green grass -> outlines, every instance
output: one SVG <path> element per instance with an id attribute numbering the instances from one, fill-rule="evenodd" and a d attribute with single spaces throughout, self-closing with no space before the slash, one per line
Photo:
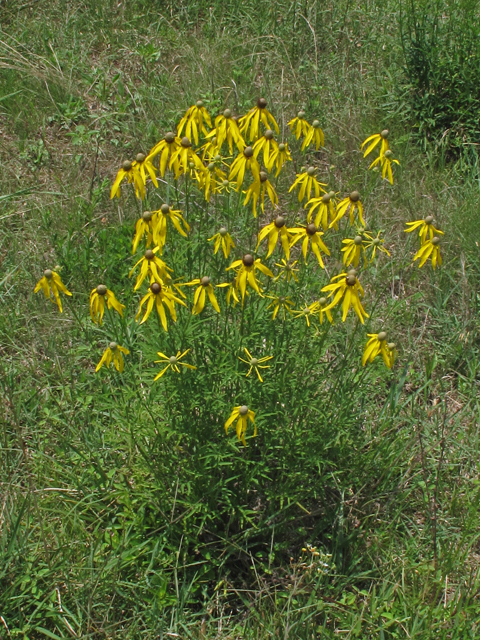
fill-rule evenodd
<path id="1" fill-rule="evenodd" d="M 476 638 L 480 621 L 479 582 L 478 386 L 479 382 L 478 281 L 479 184 L 474 177 L 421 152 L 404 116 L 397 89 L 404 79 L 396 3 L 206 2 L 160 3 L 58 2 L 15 3 L 3 8 L 0 36 L 0 262 L 0 373 L 2 406 L 0 489 L 0 637 L 39 638 L 256 638 Z M 222 313 L 193 316 L 185 309 L 166 335 L 152 316 L 140 329 L 134 320 L 139 298 L 127 276 L 134 263 L 130 243 L 141 206 L 125 187 L 119 202 L 109 201 L 109 189 L 121 160 L 155 144 L 200 96 L 213 115 L 227 106 L 243 114 L 263 94 L 286 136 L 288 120 L 303 106 L 309 119 L 320 118 L 327 150 L 309 156 L 331 188 L 343 194 L 360 189 L 371 230 L 382 229 L 392 256 L 361 272 L 370 319 L 364 329 L 354 318 L 308 327 L 302 319 L 272 322 L 267 300 L 251 295 L 243 309 L 226 307 L 224 293 L 217 290 Z M 226 262 L 206 240 L 227 222 L 237 246 L 231 259 L 255 248 L 257 231 L 270 217 L 254 218 L 235 193 L 206 204 L 198 191 L 181 183 L 175 196 L 193 229 L 187 240 L 172 235 L 164 256 L 177 275 L 189 280 L 207 271 L 216 282 L 224 282 Z M 412 266 L 416 240 L 403 233 L 405 222 L 432 214 L 445 232 L 442 270 Z M 366 136 L 386 126 L 400 164 L 392 188 L 367 168 L 358 147 Z M 391 373 L 378 361 L 365 369 L 360 365 L 366 334 L 386 325 L 400 355 Z M 103 327 L 93 326 L 88 313 L 88 292 L 102 280 L 127 307 L 124 320 L 107 316 Z M 222 428 L 234 404 L 245 402 L 257 412 L 258 436 L 244 447 Z M 73 296 L 62 313 L 32 290 L 45 268 L 57 266 Z M 188 348 L 197 370 L 153 384 L 156 353 Z M 298 286 L 288 288 L 297 308 L 318 298 L 328 278 L 311 257 Z M 289 227 L 304 221 L 304 211 L 287 191 L 303 161 L 294 142 L 294 160 L 277 185 Z M 124 374 L 94 368 L 113 337 L 130 348 Z M 243 349 L 275 356 L 261 386 L 238 359 Z M 324 236 L 333 256 L 326 261 L 329 276 L 338 272 L 341 241 L 350 231 L 345 226 Z M 147 204 L 156 209 L 168 194 L 164 183 Z M 266 262 L 276 272 L 279 250 Z M 319 557 L 303 551 L 308 543 L 319 549 Z M 267 294 L 280 289 L 263 278 Z"/>

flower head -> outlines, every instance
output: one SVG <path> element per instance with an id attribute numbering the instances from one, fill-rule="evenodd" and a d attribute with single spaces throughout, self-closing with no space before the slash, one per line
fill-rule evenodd
<path id="1" fill-rule="evenodd" d="M 305 136 L 301 149 L 303 151 L 312 144 L 314 144 L 317 151 L 320 146 L 324 147 L 324 134 L 320 126 L 320 122 L 317 120 L 313 120 L 312 125 L 308 125 L 308 129 Z"/>
<path id="2" fill-rule="evenodd" d="M 393 153 L 389 148 L 382 156 L 382 154 L 372 162 L 369 168 L 370 169 L 374 168 L 377 164 L 380 164 L 382 171 L 382 179 L 385 179 L 387 177 L 391 185 L 393 185 L 393 180 L 392 163 L 399 165 L 399 161 L 393 158 Z"/>
<path id="3" fill-rule="evenodd" d="M 215 129 L 207 136 L 207 142 L 201 147 L 202 155 L 202 160 L 210 162 L 214 160 L 215 156 L 219 153 L 219 149 L 216 136 L 215 135 Z"/>
<path id="4" fill-rule="evenodd" d="M 252 146 L 247 146 L 243 151 L 238 154 L 231 166 L 228 180 L 233 181 L 236 177 L 237 190 L 239 190 L 244 181 L 245 173 L 248 169 L 252 173 L 254 180 L 260 182 L 260 167 L 258 161 L 254 156 L 254 152 Z"/>
<path id="5" fill-rule="evenodd" d="M 135 160 L 132 163 L 132 168 L 138 170 L 141 176 L 144 185 L 146 185 L 147 177 L 147 172 L 155 187 L 158 188 L 158 182 L 156 176 L 156 170 L 152 162 L 153 156 L 142 153 L 137 153 Z"/>
<path id="6" fill-rule="evenodd" d="M 131 277 L 134 271 L 139 264 L 141 264 L 141 268 L 135 284 L 134 290 L 137 290 L 141 285 L 144 279 L 149 276 L 152 281 L 158 281 L 171 280 L 171 277 L 168 272 L 173 272 L 173 270 L 167 266 L 165 262 L 155 255 L 160 249 L 158 246 L 153 249 L 147 249 L 143 257 L 137 262 L 129 273 L 129 277 Z"/>
<path id="7" fill-rule="evenodd" d="M 384 155 L 387 150 L 389 149 L 388 140 L 389 131 L 386 129 L 380 133 L 371 135 L 363 142 L 361 146 L 362 151 L 366 145 L 370 143 L 366 149 L 364 153 L 364 157 L 370 154 L 381 141 L 380 155 Z"/>
<path id="8" fill-rule="evenodd" d="M 226 270 L 236 269 L 236 273 L 234 285 L 238 292 L 240 291 L 242 298 L 242 305 L 243 305 L 247 287 L 249 285 L 259 294 L 261 295 L 261 290 L 257 281 L 255 271 L 257 270 L 266 275 L 273 278 L 273 273 L 266 266 L 262 264 L 260 258 L 256 259 L 250 254 L 245 254 L 242 259 L 234 261 Z"/>
<path id="9" fill-rule="evenodd" d="M 142 314 L 142 306 L 147 303 L 146 311 L 140 323 L 141 325 L 147 320 L 155 306 L 163 327 L 165 331 L 168 331 L 167 316 L 166 318 L 165 307 L 167 308 L 173 321 L 176 322 L 176 314 L 175 303 L 187 306 L 182 300 L 174 295 L 170 288 L 161 281 L 153 281 L 150 286 L 148 292 L 142 299 L 140 303 L 138 312 L 135 318 L 137 322 Z"/>
<path id="10" fill-rule="evenodd" d="M 221 227 L 218 233 L 207 240 L 210 241 L 215 241 L 214 250 L 214 256 L 221 247 L 226 259 L 229 256 L 231 249 L 235 247 L 235 245 L 228 231 L 225 227 Z"/>
<path id="11" fill-rule="evenodd" d="M 247 430 L 248 420 L 252 422 L 254 426 L 254 432 L 253 437 L 257 436 L 257 428 L 255 424 L 255 413 L 249 409 L 245 404 L 241 406 L 236 406 L 232 411 L 231 415 L 225 424 L 225 429 L 227 436 L 229 427 L 237 420 L 236 425 L 236 432 L 238 440 L 242 442 L 246 447 L 245 435 Z"/>
<path id="12" fill-rule="evenodd" d="M 232 282 L 222 283 L 217 285 L 218 288 L 227 288 L 226 301 L 228 306 L 233 298 L 233 308 L 240 301 L 237 294 L 236 285 L 236 279 Z M 247 290 L 245 295 L 249 295 Z"/>
<path id="13" fill-rule="evenodd" d="M 328 306 L 324 308 L 324 312 L 333 308 L 343 299 L 342 308 L 342 321 L 345 321 L 350 307 L 352 306 L 362 324 L 364 323 L 364 317 L 369 317 L 363 308 L 360 301 L 359 295 L 364 295 L 364 291 L 356 276 L 355 269 L 347 273 L 344 272 L 332 278 L 330 284 L 321 289 L 322 292 L 328 292 L 328 297 L 335 296 Z"/>
<path id="14" fill-rule="evenodd" d="M 435 236 L 444 235 L 444 232 L 438 229 L 434 225 L 434 217 L 430 215 L 424 219 L 406 223 L 408 228 L 404 230 L 407 234 L 418 229 L 421 242 L 421 244 L 425 243 L 427 236 L 431 239 Z"/>
<path id="15" fill-rule="evenodd" d="M 199 183 L 199 188 L 204 191 L 205 201 L 210 202 L 211 195 L 221 191 L 221 187 L 226 179 L 226 174 L 219 166 L 215 161 L 209 163 L 203 171 L 197 171 L 196 176 Z"/>
<path id="16" fill-rule="evenodd" d="M 267 168 L 271 171 L 275 166 L 276 168 L 275 178 L 276 176 L 277 178 L 281 170 L 285 163 L 292 160 L 292 158 L 287 143 L 279 143 L 277 148 L 272 150 L 270 154 L 270 164 Z"/>
<path id="17" fill-rule="evenodd" d="M 102 322 L 105 309 L 105 302 L 107 305 L 108 309 L 114 308 L 123 318 L 123 309 L 126 307 L 116 299 L 115 294 L 104 285 L 100 284 L 90 292 L 90 313 L 93 323 L 102 325 Z"/>
<path id="18" fill-rule="evenodd" d="M 343 257 L 343 264 L 347 266 L 351 264 L 355 267 L 357 267 L 363 250 L 365 266 L 367 262 L 365 253 L 364 238 L 359 234 L 352 238 L 347 238 L 342 240 L 343 248 L 342 247 Z"/>
<path id="19" fill-rule="evenodd" d="M 286 222 L 284 216 L 279 215 L 269 224 L 262 229 L 258 235 L 257 250 L 262 241 L 268 236 L 268 247 L 267 258 L 272 254 L 277 244 L 279 237 L 287 259 L 289 261 L 290 253 L 290 241 L 291 237 L 290 230 L 285 225 Z"/>
<path id="20" fill-rule="evenodd" d="M 278 204 L 278 196 L 273 186 L 268 179 L 268 175 L 265 171 L 260 171 L 259 176 L 259 180 L 254 180 L 247 190 L 245 199 L 243 204 L 246 206 L 252 197 L 252 209 L 255 218 L 257 214 L 257 207 L 258 199 L 260 198 L 262 213 L 264 210 L 265 194 L 268 194 L 270 201 L 275 208 Z"/>
<path id="21" fill-rule="evenodd" d="M 269 365 L 261 364 L 272 359 L 274 356 L 268 356 L 261 358 L 254 358 L 246 348 L 243 348 L 248 358 L 248 360 L 239 357 L 240 360 L 245 363 L 250 367 L 246 375 L 247 378 L 251 373 L 254 369 L 258 377 L 259 381 L 263 383 L 263 379 L 260 373 L 259 369 L 263 369 L 271 367 Z"/>
<path id="22" fill-rule="evenodd" d="M 385 331 L 383 331 L 377 334 L 367 334 L 370 339 L 368 341 L 365 348 L 362 359 L 362 365 L 365 366 L 367 362 L 372 363 L 375 358 L 381 353 L 384 363 L 388 368 L 392 368 L 397 353 L 394 343 L 387 343 L 387 335 Z"/>
<path id="23" fill-rule="evenodd" d="M 174 153 L 178 150 L 181 145 L 181 138 L 177 136 L 174 132 L 168 132 L 164 137 L 164 139 L 155 145 L 149 153 L 149 158 L 152 159 L 158 155 L 160 155 L 159 168 L 161 176 L 164 177 L 166 169 Z M 170 168 L 174 168 L 175 175 L 179 175 L 180 168 L 178 159 L 173 162 L 170 162 Z"/>
<path id="24" fill-rule="evenodd" d="M 305 305 L 299 310 L 294 310 L 293 313 L 294 317 L 297 318 L 303 317 L 305 320 L 308 327 L 310 327 L 310 316 L 314 314 L 316 310 L 315 307 L 315 303 L 309 305 Z"/>
<path id="25" fill-rule="evenodd" d="M 310 126 L 308 122 L 305 118 L 306 113 L 302 110 L 298 112 L 297 116 L 288 122 L 288 125 L 295 136 L 297 140 L 303 135 L 303 136 L 307 135 Z"/>
<path id="26" fill-rule="evenodd" d="M 286 296 L 276 296 L 267 295 L 266 297 L 271 299 L 272 301 L 267 308 L 272 309 L 273 307 L 272 319 L 274 320 L 277 316 L 280 310 L 283 316 L 283 320 L 285 320 L 287 311 L 292 316 L 292 308 L 294 304 L 290 297 Z"/>
<path id="27" fill-rule="evenodd" d="M 121 189 L 120 186 L 125 178 L 129 184 L 134 183 L 135 192 L 138 198 L 144 199 L 145 195 L 145 185 L 136 162 L 135 164 L 129 160 L 125 160 L 122 164 L 122 166 L 118 172 L 111 190 L 110 197 L 112 200 L 115 196 L 120 197 L 121 193 Z"/>
<path id="28" fill-rule="evenodd" d="M 167 221 L 170 220 L 174 227 L 183 237 L 187 237 L 187 234 L 190 230 L 190 226 L 184 218 L 181 211 L 172 209 L 168 204 L 163 204 L 160 209 L 154 212 L 155 218 L 155 224 L 153 228 L 153 239 L 156 245 L 162 250 L 166 242 L 167 228 Z"/>
<path id="29" fill-rule="evenodd" d="M 274 133 L 272 129 L 267 129 L 262 137 L 261 137 L 253 144 L 254 157 L 258 159 L 260 152 L 264 153 L 263 154 L 263 163 L 269 172 L 271 170 L 272 166 L 271 158 L 274 151 L 278 152 L 279 146 L 277 142 L 274 138 Z"/>
<path id="30" fill-rule="evenodd" d="M 293 228 L 289 230 L 293 235 L 293 238 L 291 242 L 291 246 L 303 238 L 302 247 L 302 252 L 306 263 L 307 259 L 307 254 L 309 245 L 311 241 L 311 244 L 312 251 L 315 255 L 321 267 L 325 269 L 321 254 L 322 250 L 326 255 L 330 255 L 330 251 L 326 246 L 321 238 L 323 232 L 319 231 L 315 224 L 310 223 L 303 227 Z"/>
<path id="31" fill-rule="evenodd" d="M 185 134 L 190 140 L 193 136 L 196 145 L 198 145 L 199 133 L 200 131 L 205 137 L 208 133 L 205 123 L 211 128 L 212 126 L 210 115 L 208 113 L 201 100 L 200 100 L 194 105 L 189 108 L 180 122 L 177 129 L 177 135 L 181 137 L 184 127 L 185 129 Z"/>
<path id="32" fill-rule="evenodd" d="M 161 352 L 157 352 L 161 359 L 154 362 L 163 363 L 167 362 L 168 364 L 155 376 L 154 381 L 156 381 L 163 376 L 166 372 L 170 368 L 177 373 L 181 373 L 180 372 L 179 366 L 183 366 L 189 369 L 195 370 L 197 367 L 180 361 L 191 349 L 188 349 L 182 353 L 183 352 L 178 351 L 176 355 L 168 357 Z"/>
<path id="33" fill-rule="evenodd" d="M 194 296 L 194 303 L 192 311 L 192 315 L 200 314 L 204 308 L 207 296 L 215 310 L 220 313 L 219 305 L 214 293 L 214 289 L 208 276 L 203 276 L 202 278 L 198 278 L 186 284 L 186 286 L 197 286 Z"/>
<path id="34" fill-rule="evenodd" d="M 112 360 L 117 371 L 121 373 L 123 372 L 124 366 L 123 354 L 127 355 L 130 353 L 128 349 L 119 345 L 115 342 L 110 342 L 110 343 L 96 367 L 96 371 L 97 373 L 104 364 L 109 367 Z"/>
<path id="35" fill-rule="evenodd" d="M 242 153 L 246 145 L 241 133 L 236 119 L 233 117 L 230 109 L 225 109 L 224 113 L 217 116 L 215 120 L 215 128 L 207 137 L 207 138 L 215 136 L 217 148 L 220 150 L 224 142 L 226 141 L 228 145 L 230 154 L 233 154 L 233 144 L 235 144 L 238 149 Z"/>
<path id="36" fill-rule="evenodd" d="M 358 191 L 353 191 L 345 198 L 337 204 L 335 218 L 329 223 L 329 228 L 333 227 L 345 214 L 349 213 L 350 222 L 353 227 L 354 224 L 354 217 L 355 211 L 357 211 L 360 223 L 364 228 L 366 225 L 363 216 L 363 206 L 360 199 L 360 195 Z"/>
<path id="37" fill-rule="evenodd" d="M 136 251 L 140 242 L 145 234 L 147 237 L 146 246 L 147 248 L 152 244 L 154 229 L 157 223 L 157 217 L 155 212 L 148 211 L 144 211 L 141 217 L 136 221 L 135 228 L 132 251 L 133 255 Z"/>
<path id="38" fill-rule="evenodd" d="M 442 265 L 442 258 L 440 252 L 440 238 L 437 236 L 432 237 L 434 238 L 425 241 L 417 252 L 414 257 L 414 261 L 418 259 L 419 261 L 419 269 L 425 264 L 427 260 L 431 257 L 432 267 L 435 269 L 437 265 L 440 266 Z"/>
<path id="39" fill-rule="evenodd" d="M 319 182 L 316 178 L 316 167 L 310 166 L 303 172 L 296 175 L 296 179 L 290 188 L 289 192 L 300 186 L 298 197 L 300 203 L 306 196 L 309 201 L 311 198 L 312 189 L 314 192 L 316 197 L 319 197 L 320 192 L 326 192 L 322 187 L 327 185 Z"/>
<path id="40" fill-rule="evenodd" d="M 322 297 L 317 301 L 310 305 L 314 313 L 319 313 L 320 324 L 323 324 L 323 317 L 325 313 L 330 323 L 333 324 L 333 319 L 328 303 L 327 298 Z"/>
<path id="41" fill-rule="evenodd" d="M 260 98 L 257 102 L 257 105 L 253 108 L 244 116 L 239 120 L 240 129 L 241 133 L 248 137 L 251 142 L 255 141 L 258 139 L 260 131 L 260 121 L 264 125 L 266 129 L 270 129 L 273 127 L 277 134 L 279 133 L 279 127 L 274 117 L 267 108 L 267 102 L 264 98 Z"/>
<path id="42" fill-rule="evenodd" d="M 385 240 L 379 236 L 383 233 L 380 230 L 375 238 L 367 232 L 363 232 L 364 241 L 363 244 L 365 251 L 371 251 L 370 263 L 373 263 L 377 251 L 384 253 L 390 257 L 390 253 L 383 245 Z"/>
<path id="43" fill-rule="evenodd" d="M 68 296 L 72 296 L 71 292 L 67 290 L 58 273 L 49 269 L 46 269 L 43 276 L 36 285 L 34 289 L 34 294 L 41 290 L 42 290 L 46 298 L 50 299 L 53 293 L 54 300 L 58 307 L 60 312 L 63 312 L 62 302 L 59 294 L 59 290 Z"/>
<path id="44" fill-rule="evenodd" d="M 291 263 L 284 259 L 282 259 L 280 263 L 275 263 L 275 266 L 279 267 L 279 272 L 274 278 L 274 282 L 280 279 L 284 279 L 288 284 L 292 278 L 298 284 L 298 279 L 296 273 L 300 270 L 296 266 L 298 262 L 297 259 Z"/>
<path id="45" fill-rule="evenodd" d="M 312 198 L 307 202 L 306 207 L 311 206 L 307 216 L 307 223 L 312 222 L 313 213 L 317 210 L 314 222 L 317 227 L 322 226 L 325 232 L 327 230 L 329 221 L 335 220 L 335 210 L 331 193 L 325 193 L 320 197 Z"/>
<path id="46" fill-rule="evenodd" d="M 204 171 L 204 166 L 201 159 L 192 148 L 192 144 L 189 137 L 185 136 L 181 138 L 180 143 L 173 151 L 170 159 L 169 168 L 175 170 L 175 178 L 179 178 L 182 172 L 186 174 L 189 172 L 190 164 L 195 168 L 196 168 L 200 171 Z"/>

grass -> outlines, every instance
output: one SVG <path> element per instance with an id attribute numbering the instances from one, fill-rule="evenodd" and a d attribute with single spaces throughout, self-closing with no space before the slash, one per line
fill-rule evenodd
<path id="1" fill-rule="evenodd" d="M 404 119 L 396 88 L 402 81 L 402 56 L 396 3 L 386 3 L 214 2 L 151 3 L 57 2 L 45 6 L 25 1 L 3 7 L 0 37 L 1 255 L 0 373 L 2 402 L 0 521 L 0 636 L 16 638 L 354 638 L 476 638 L 479 623 L 478 342 L 478 182 L 422 153 Z M 285 136 L 287 123 L 300 107 L 321 120 L 327 150 L 311 157 L 335 191 L 361 190 L 372 230 L 382 229 L 393 257 L 362 273 L 371 332 L 384 322 L 397 343 L 400 358 L 391 373 L 377 362 L 363 370 L 361 356 L 366 331 L 353 320 L 307 327 L 303 320 L 272 323 L 266 301 L 251 296 L 243 311 L 227 309 L 219 293 L 222 315 L 182 313 L 166 335 L 152 317 L 140 330 L 133 319 L 139 302 L 127 275 L 132 265 L 131 240 L 140 205 L 125 188 L 118 203 L 109 201 L 110 186 L 121 159 L 153 146 L 200 96 L 214 115 L 227 105 L 243 114 L 261 94 L 266 96 Z M 224 281 L 226 263 L 205 240 L 227 221 L 239 251 L 254 249 L 258 224 L 234 194 L 207 207 L 198 191 L 184 192 L 183 183 L 177 196 L 193 229 L 189 239 L 173 238 L 167 262 L 189 280 L 208 268 L 215 281 Z M 432 213 L 445 231 L 444 266 L 435 272 L 411 266 L 416 238 L 404 237 L 404 223 Z M 393 189 L 368 170 L 358 148 L 365 136 L 386 126 L 400 163 Z M 102 329 L 88 319 L 88 293 L 103 280 L 127 306 L 124 322 L 108 316 Z M 256 410 L 259 434 L 246 448 L 224 434 L 223 425 L 234 404 L 246 402 Z M 44 269 L 56 265 L 74 295 L 62 314 L 32 290 Z M 196 371 L 152 385 L 156 352 L 189 348 Z M 123 375 L 94 369 L 107 342 L 118 335 L 132 351 Z M 293 293 L 296 308 L 317 298 L 328 278 L 310 261 Z M 237 358 L 243 347 L 275 355 L 262 386 L 249 377 Z M 301 165 L 299 152 L 277 188 L 291 226 L 303 220 L 300 206 L 286 191 Z M 337 253 L 327 264 L 329 275 L 335 274 L 343 230 L 324 239 Z M 157 207 L 167 194 L 164 183 L 148 205 Z"/>

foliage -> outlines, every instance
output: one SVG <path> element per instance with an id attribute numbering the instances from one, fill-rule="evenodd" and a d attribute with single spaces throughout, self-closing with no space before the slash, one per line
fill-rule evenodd
<path id="1" fill-rule="evenodd" d="M 480 141 L 479 121 L 480 117 L 480 33 L 478 25 L 478 3 L 470 0 L 460 2 L 411 0 L 402 4 L 401 24 L 402 30 L 402 43 L 405 59 L 405 71 L 407 80 L 402 97 L 406 107 L 405 115 L 414 125 L 417 135 L 425 149 L 433 145 L 437 152 L 447 160 L 461 158 L 461 166 L 470 173 L 478 174 L 478 158 L 477 147 Z"/>

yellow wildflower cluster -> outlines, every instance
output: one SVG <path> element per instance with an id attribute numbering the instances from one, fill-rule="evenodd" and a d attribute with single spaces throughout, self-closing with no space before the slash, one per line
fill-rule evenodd
<path id="1" fill-rule="evenodd" d="M 273 319 L 304 318 L 308 329 L 315 317 L 322 326 L 325 317 L 333 325 L 335 308 L 341 307 L 341 319 L 345 322 L 351 308 L 362 325 L 369 316 L 362 303 L 365 293 L 357 270 L 361 263 L 364 270 L 381 254 L 389 256 L 381 230 L 374 234 L 367 229 L 365 210 L 359 191 L 354 190 L 343 197 L 329 188 L 322 178 L 318 154 L 324 151 L 325 137 L 318 120 L 308 121 L 303 110 L 287 124 L 293 136 L 292 145 L 312 154 L 289 185 L 289 192 L 297 192 L 298 203 L 303 203 L 307 213 L 292 226 L 288 226 L 288 209 L 280 203 L 276 181 L 292 160 L 288 142 L 279 137 L 279 125 L 262 97 L 245 116 L 235 117 L 229 107 L 213 119 L 201 100 L 189 108 L 174 131 L 169 132 L 147 153 L 138 153 L 133 160 L 124 160 L 113 182 L 110 198 L 120 198 L 123 184 L 132 185 L 134 194 L 142 203 L 133 234 L 132 254 L 138 254 L 129 276 L 136 274 L 134 292 L 144 287 L 135 320 L 143 325 L 153 313 L 164 332 L 169 330 L 168 321 L 176 323 L 178 307 L 187 307 L 187 296 L 181 289 L 186 286 L 194 288 L 191 315 L 199 315 L 210 305 L 218 315 L 222 308 L 215 292 L 215 288 L 226 289 L 225 306 L 241 303 L 242 308 L 248 296 L 255 294 L 268 300 Z M 195 186 L 207 203 L 230 196 L 232 191 L 240 191 L 245 183 L 243 206 L 251 205 L 254 218 L 267 207 L 271 210 L 264 225 L 256 228 L 255 252 L 247 245 L 225 269 L 225 282 L 214 282 L 208 273 L 190 273 L 189 282 L 174 273 L 170 243 L 174 237 L 188 239 L 191 232 L 187 199 L 184 212 L 178 205 L 179 180 L 184 176 L 185 191 Z M 299 260 L 322 271 L 331 252 L 325 241 L 326 234 L 339 232 L 345 221 L 354 231 L 351 237 L 343 237 L 341 253 L 344 269 L 320 287 L 322 297 L 297 309 L 284 288 L 299 283 Z M 434 268 L 442 262 L 439 249 L 441 231 L 435 228 L 432 216 L 408 224 L 407 232 L 419 231 L 421 246 L 414 258 L 421 268 L 430 257 Z M 105 313 L 117 312 L 122 319 L 124 307 L 106 285 L 100 283 L 90 292 L 90 316 L 95 325 L 102 325 Z M 365 157 L 380 145 L 380 154 L 369 167 L 381 166 L 383 177 L 393 184 L 392 164 L 398 164 L 389 147 L 387 129 L 366 138 L 361 147 Z M 381 354 L 386 367 L 392 368 L 397 352 L 394 344 L 386 342 L 386 332 L 369 334 L 362 360 L 364 366 Z M 234 226 L 230 220 L 207 240 L 214 243 L 212 252 L 217 262 L 228 258 L 237 245 L 232 236 Z M 42 290 L 47 298 L 53 297 L 61 312 L 62 306 L 59 292 L 71 296 L 57 272 L 46 269 L 34 292 Z M 255 414 L 245 404 L 235 407 L 225 426 L 226 432 L 235 423 L 237 436 L 244 444 L 248 421 L 253 423 L 256 435 Z M 170 356 L 157 352 L 164 366 L 153 380 L 161 379 L 169 370 L 179 374 L 182 367 L 193 370 L 197 367 L 181 360 L 190 352 L 189 348 Z M 128 355 L 130 350 L 111 341 L 96 368 L 112 363 L 120 373 L 124 367 L 123 355 Z M 272 355 L 256 358 L 245 348 L 247 359 L 239 358 L 249 366 L 247 377 L 254 371 L 260 383 L 264 381 L 259 369 L 268 369 Z M 168 186 L 164 203 L 155 210 L 143 209 L 143 201 L 151 204 L 154 200 L 150 188 L 159 189 L 159 178 L 166 179 Z M 270 265 L 278 269 L 276 275 L 265 262 L 279 249 L 283 255 Z M 265 251 L 263 258 L 255 255 L 260 249 Z M 169 199 L 174 190 L 176 206 Z M 265 287 L 275 288 L 266 294 Z"/>

